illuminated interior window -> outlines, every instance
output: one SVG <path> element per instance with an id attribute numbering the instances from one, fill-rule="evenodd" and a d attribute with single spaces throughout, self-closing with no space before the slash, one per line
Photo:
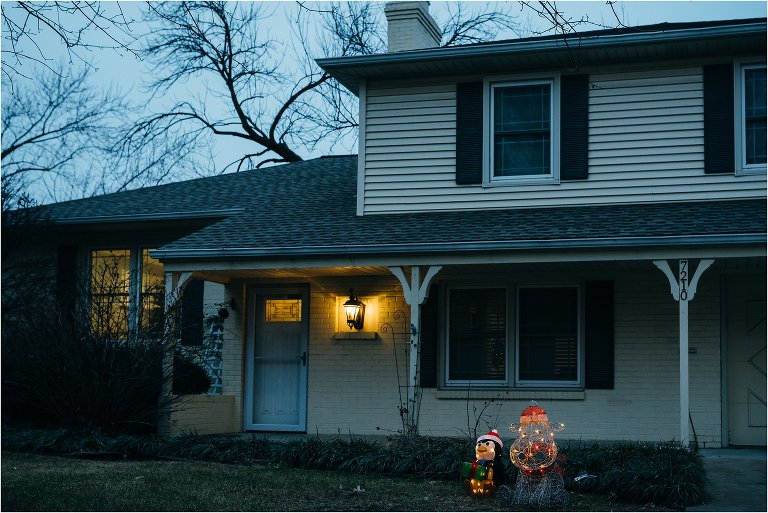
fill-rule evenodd
<path id="1" fill-rule="evenodd" d="M 139 328 L 145 333 L 161 333 L 163 328 L 164 302 L 164 275 L 162 263 L 148 255 L 151 249 L 136 251 L 128 249 L 91 250 L 90 259 L 90 301 L 92 329 L 100 335 L 121 338 L 127 337 L 129 331 Z"/>
<path id="2" fill-rule="evenodd" d="M 301 322 L 301 299 L 267 299 L 265 303 L 265 318 L 266 322 Z"/>
<path id="3" fill-rule="evenodd" d="M 153 258 L 149 255 L 150 249 L 143 249 L 141 255 L 141 262 L 140 266 L 141 274 L 141 289 L 140 293 L 141 315 L 141 329 L 153 332 L 161 332 L 163 319 L 164 307 L 164 276 L 163 267 L 159 260 Z"/>
<path id="4" fill-rule="evenodd" d="M 93 330 L 100 335 L 126 336 L 128 331 L 128 321 L 130 306 L 130 251 L 126 249 L 112 249 L 108 250 L 96 250 L 91 252 L 90 289 L 91 303 L 91 322 Z"/>

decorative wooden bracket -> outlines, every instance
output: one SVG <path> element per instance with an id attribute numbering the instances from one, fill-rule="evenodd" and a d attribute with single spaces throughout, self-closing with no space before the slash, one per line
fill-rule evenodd
<path id="1" fill-rule="evenodd" d="M 390 271 L 401 283 L 405 300 L 411 307 L 410 318 L 411 337 L 410 342 L 409 380 L 408 391 L 408 425 L 410 429 L 417 431 L 418 410 L 417 391 L 419 381 L 418 356 L 420 344 L 420 306 L 426 300 L 432 280 L 442 268 L 442 266 L 429 266 L 423 280 L 420 279 L 420 266 L 412 266 L 410 284 L 402 267 L 389 267 Z"/>

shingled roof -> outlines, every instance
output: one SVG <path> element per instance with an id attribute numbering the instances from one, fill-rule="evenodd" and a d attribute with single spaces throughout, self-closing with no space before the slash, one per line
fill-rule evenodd
<path id="1" fill-rule="evenodd" d="M 764 242 L 766 229 L 766 206 L 763 200 L 589 206 L 537 209 L 519 209 L 356 216 L 357 156 L 321 158 L 297 163 L 141 189 L 51 205 L 45 208 L 54 223 L 71 224 L 196 217 L 222 217 L 219 221 L 159 248 L 156 254 L 170 259 L 299 255 L 306 256 L 341 254 L 381 255 L 387 253 L 481 251 L 527 247 L 572 248 L 599 245 L 626 246 L 716 242 L 739 243 Z"/>

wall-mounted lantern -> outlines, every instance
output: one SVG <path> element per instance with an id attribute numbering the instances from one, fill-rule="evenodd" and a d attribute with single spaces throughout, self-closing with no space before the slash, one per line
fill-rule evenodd
<path id="1" fill-rule="evenodd" d="M 365 312 L 365 304 L 360 301 L 354 294 L 352 289 L 350 289 L 350 298 L 343 305 L 346 317 L 347 324 L 351 329 L 355 329 L 359 331 L 363 329 Z"/>

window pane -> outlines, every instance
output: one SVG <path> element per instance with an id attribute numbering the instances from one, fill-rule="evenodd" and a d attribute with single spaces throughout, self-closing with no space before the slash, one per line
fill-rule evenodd
<path id="1" fill-rule="evenodd" d="M 495 145 L 495 176 L 511 176 L 546 175 L 550 173 L 550 134 L 497 135 Z"/>
<path id="2" fill-rule="evenodd" d="M 513 176 L 546 175 L 550 174 L 551 164 L 551 86 L 547 84 L 530 85 L 494 88 L 494 176 Z"/>
<path id="3" fill-rule="evenodd" d="M 451 290 L 449 302 L 449 380 L 502 381 L 506 379 L 506 289 L 470 289 L 468 290 Z"/>
<path id="4" fill-rule="evenodd" d="M 745 125 L 744 129 L 746 154 L 745 159 L 747 165 L 766 163 L 766 135 L 766 68 L 749 68 L 744 70 L 744 91 Z"/>
<path id="5" fill-rule="evenodd" d="M 104 336 L 125 337 L 128 331 L 128 318 L 130 307 L 129 297 L 130 265 L 130 250 L 96 250 L 91 252 L 90 288 L 91 298 L 90 304 L 92 329 L 97 333 Z"/>
<path id="6" fill-rule="evenodd" d="M 495 88 L 494 103 L 494 132 L 541 131 L 550 129 L 550 93 L 548 84 L 531 85 Z"/>
<path id="7" fill-rule="evenodd" d="M 153 258 L 149 255 L 150 249 L 142 249 L 141 274 L 141 328 L 145 333 L 158 334 L 162 333 L 163 327 L 164 304 L 165 288 L 163 267 L 159 260 Z"/>
<path id="8" fill-rule="evenodd" d="M 265 299 L 265 321 L 269 323 L 274 322 L 301 322 L 301 298 L 297 299 Z"/>
<path id="9" fill-rule="evenodd" d="M 521 288 L 519 292 L 519 379 L 537 381 L 577 381 L 578 313 L 578 289 L 573 287 L 560 287 L 558 288 Z"/>

